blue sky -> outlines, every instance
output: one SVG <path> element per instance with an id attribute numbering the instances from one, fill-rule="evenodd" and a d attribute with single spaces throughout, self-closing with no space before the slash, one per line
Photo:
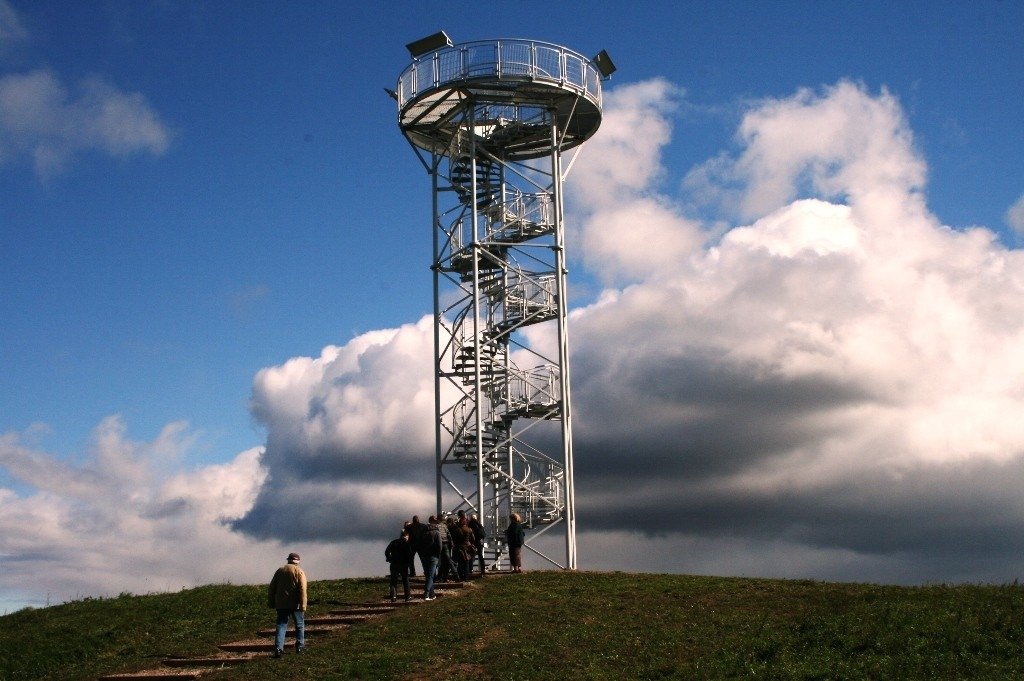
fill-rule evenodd
<path id="1" fill-rule="evenodd" d="M 769 139 L 750 112 L 769 113 L 772 102 L 818 111 L 844 102 L 896 113 L 899 136 L 927 179 L 911 182 L 935 223 L 960 233 L 982 225 L 998 258 L 1016 263 L 1024 217 L 1007 217 L 1024 195 L 1024 97 L 1024 6 L 1013 2 L 525 3 L 487 15 L 476 2 L 313 3 L 67 2 L 0 0 L 0 431 L 11 452 L 0 463 L 0 487 L 10 491 L 9 508 L 40 499 L 40 479 L 25 473 L 27 460 L 91 471 L 100 450 L 97 428 L 117 416 L 117 437 L 154 453 L 173 423 L 171 475 L 203 475 L 275 439 L 274 400 L 253 383 L 259 371 L 340 346 L 379 330 L 414 324 L 431 310 L 429 180 L 397 128 L 394 102 L 384 93 L 408 62 L 404 44 L 442 28 L 456 41 L 518 36 L 556 42 L 591 56 L 606 48 L 620 69 L 605 87 L 619 107 L 635 106 L 648 117 L 617 146 L 649 155 L 652 170 L 631 197 L 649 200 L 717 236 L 770 214 L 747 215 L 697 181 L 748 186 L 758 140 Z M 611 250 L 642 249 L 627 233 L 611 246 L 583 238 L 571 245 L 573 305 L 582 309 L 605 295 L 625 296 L 642 277 Z M 751 558 L 739 572 L 773 573 L 755 558 L 783 549 L 758 543 L 792 536 L 798 511 L 778 508 L 796 519 L 763 535 L 709 522 L 684 539 L 714 543 L 723 555 L 745 541 Z M 871 558 L 863 574 L 881 580 L 1002 576 L 998 568 L 947 566 L 930 553 L 925 570 L 884 562 L 885 551 L 863 549 Z M 836 190 L 812 178 L 817 160 L 793 177 L 793 189 L 778 206 L 801 199 L 855 205 L 856 182 Z M 857 578 L 833 555 L 782 574 Z M 985 450 L 999 466 L 1018 461 L 1017 443 L 984 433 Z M 583 226 L 600 223 L 601 202 L 581 190 L 571 219 Z M 0 587 L 12 604 L 31 601 L 33 589 L 14 581 Z M 119 591 L 99 578 L 69 587 L 71 593 Z M 801 546 L 857 553 L 859 548 L 803 538 Z M 251 512 L 247 531 L 261 541 L 288 539 L 257 528 Z M 168 574 L 156 589 L 210 577 Z M 8 562 L 32 553 L 30 545 L 0 548 Z M 965 340 L 963 353 L 985 353 L 986 342 Z M 853 150 L 817 159 L 841 167 Z M 718 507 L 710 503 L 686 512 L 705 517 Z M 265 454 L 265 465 L 284 465 L 284 454 Z M 586 172 L 584 178 L 614 177 L 615 169 Z M 760 411 L 753 407 L 728 421 L 734 425 Z M 714 562 L 685 569 L 730 571 Z M 745 138 L 740 130 L 745 121 L 757 132 Z M 595 476 L 593 499 L 606 492 Z"/>

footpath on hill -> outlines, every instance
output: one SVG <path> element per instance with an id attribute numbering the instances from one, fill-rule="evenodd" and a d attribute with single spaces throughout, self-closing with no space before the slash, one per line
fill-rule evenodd
<path id="1" fill-rule="evenodd" d="M 194 679 L 219 671 L 264 660 L 267 665 L 278 662 L 274 657 L 276 628 L 272 626 L 255 631 L 252 638 L 230 641 L 220 644 L 216 653 L 202 656 L 173 656 L 164 658 L 158 666 L 135 671 L 106 674 L 97 677 L 97 681 L 113 681 L 135 679 L 150 681 L 178 681 Z M 430 605 L 421 595 L 423 581 L 421 577 L 410 580 L 414 596 L 409 600 L 384 598 L 332 607 L 321 613 L 307 609 L 304 625 L 307 649 L 329 637 L 342 635 L 352 626 L 369 620 L 386 616 L 403 607 Z M 439 597 L 450 597 L 458 594 L 473 582 L 448 581 L 435 583 L 435 594 Z M 296 655 L 294 644 L 296 631 L 291 621 L 286 634 L 285 655 Z"/>

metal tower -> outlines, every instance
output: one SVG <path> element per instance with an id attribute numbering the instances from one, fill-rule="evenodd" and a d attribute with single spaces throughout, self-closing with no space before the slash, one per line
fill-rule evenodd
<path id="1" fill-rule="evenodd" d="M 437 511 L 477 513 L 488 534 L 485 558 L 491 569 L 502 569 L 509 563 L 503 536 L 511 513 L 518 513 L 528 529 L 526 547 L 558 567 L 576 569 L 576 552 L 562 183 L 566 173 L 561 153 L 578 147 L 596 132 L 601 121 L 601 81 L 615 69 L 605 51 L 592 60 L 557 45 L 525 40 L 489 40 L 453 45 L 444 31 L 407 45 L 414 62 L 400 74 L 396 91 L 388 91 L 398 102 L 399 126 L 433 180 L 434 369 L 435 373 Z M 565 559 L 548 556 L 538 547 L 540 536 L 559 526 L 565 534 Z"/>

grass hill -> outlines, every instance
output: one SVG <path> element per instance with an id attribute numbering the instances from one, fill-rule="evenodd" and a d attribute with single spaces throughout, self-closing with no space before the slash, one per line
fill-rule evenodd
<path id="1" fill-rule="evenodd" d="M 306 655 L 261 659 L 203 677 L 212 681 L 247 679 L 683 679 L 1024 679 L 1024 587 L 1016 585 L 903 587 L 774 580 L 615 573 L 538 572 L 482 579 L 458 595 L 416 605 L 355 626 L 336 636 L 312 641 Z M 205 655 L 217 645 L 272 625 L 272 612 L 264 606 L 264 586 L 215 585 L 169 594 L 90 599 L 0 617 L 0 680 L 45 679 L 94 679 L 99 674 L 153 667 L 166 655 Z M 381 598 L 387 588 L 379 578 L 310 582 L 310 613 L 314 615 L 337 605 Z"/>

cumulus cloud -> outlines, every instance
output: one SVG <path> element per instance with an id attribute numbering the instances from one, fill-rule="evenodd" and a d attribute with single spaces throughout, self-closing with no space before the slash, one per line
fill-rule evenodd
<path id="1" fill-rule="evenodd" d="M 78 153 L 95 150 L 121 158 L 140 153 L 159 155 L 166 152 L 172 135 L 142 94 L 123 92 L 99 76 L 87 78 L 71 91 L 51 70 L 38 69 L 31 72 L 0 77 L 0 163 L 24 159 L 30 162 L 38 176 L 45 179 L 63 173 Z"/>
<path id="2" fill-rule="evenodd" d="M 587 145 L 572 172 L 569 187 L 574 213 L 582 227 L 571 235 L 582 260 L 591 271 L 607 284 L 645 279 L 670 269 L 702 243 L 700 225 L 684 217 L 670 198 L 651 191 L 663 178 L 664 172 L 660 159 L 661 150 L 671 139 L 670 114 L 676 110 L 682 91 L 664 80 L 657 79 L 609 91 L 605 97 L 606 113 L 599 132 Z"/>
<path id="3" fill-rule="evenodd" d="M 234 527 L 260 537 L 293 537 L 315 539 L 370 539 L 390 536 L 401 519 L 431 510 L 434 389 L 431 365 L 433 330 L 432 317 L 424 317 L 418 323 L 359 335 L 344 346 L 327 346 L 318 358 L 296 357 L 280 366 L 262 370 L 254 379 L 252 413 L 269 432 L 262 462 L 271 473 L 252 509 Z"/>
<path id="4" fill-rule="evenodd" d="M 1007 210 L 1005 218 L 1007 223 L 1017 234 L 1024 235 L 1024 194 Z"/>
<path id="5" fill-rule="evenodd" d="M 746 220 L 760 217 L 799 197 L 837 198 L 852 201 L 892 191 L 905 200 L 908 192 L 920 189 L 925 181 L 926 164 L 914 150 L 911 133 L 896 98 L 884 90 L 877 96 L 867 96 L 863 87 L 844 80 L 820 95 L 805 87 L 789 98 L 764 101 L 744 116 L 736 137 L 744 152 L 736 159 L 723 155 L 694 168 L 685 179 L 686 186 L 721 208 Z"/>
<path id="6" fill-rule="evenodd" d="M 690 173 L 686 185 L 729 202 L 754 219 L 676 261 L 674 272 L 607 292 L 572 318 L 580 527 L 635 528 L 640 516 L 647 531 L 712 540 L 729 536 L 754 544 L 785 542 L 849 557 L 876 566 L 898 556 L 902 566 L 893 576 L 944 577 L 931 563 L 947 566 L 946 577 L 1014 578 L 1017 572 L 1009 557 L 1024 546 L 1019 504 L 1004 481 L 1018 479 L 1024 452 L 1024 429 L 1013 415 L 1021 409 L 1024 271 L 1022 253 L 1004 248 L 989 230 L 954 231 L 939 224 L 925 208 L 921 191 L 926 171 L 895 98 L 845 82 L 816 94 L 804 89 L 788 99 L 763 102 L 744 117 L 739 136 L 743 149 L 736 157 L 724 155 Z M 842 201 L 793 198 L 807 194 Z M 761 563 L 770 571 L 770 550 Z"/>
<path id="7" fill-rule="evenodd" d="M 38 606 L 83 597 L 172 590 L 210 583 L 258 583 L 266 581 L 290 549 L 300 549 L 312 577 L 321 578 L 368 574 L 379 562 L 363 543 L 298 542 L 255 541 L 231 530 L 230 523 L 248 512 L 268 473 L 260 463 L 261 447 L 244 451 L 224 463 L 189 469 L 184 463 L 199 437 L 183 423 L 170 424 L 150 442 L 129 440 L 123 419 L 114 415 L 98 424 L 80 463 L 70 464 L 38 447 L 34 431 L 0 434 L 0 464 L 24 491 L 0 488 L 0 558 L 5 566 L 0 579 L 0 612 L 30 604 Z"/>
<path id="8" fill-rule="evenodd" d="M 0 52 L 12 43 L 25 40 L 29 37 L 29 33 L 16 10 L 5 0 L 0 0 Z"/>
<path id="9" fill-rule="evenodd" d="M 6 433 L 0 437 L 0 465 L 28 491 L 22 494 L 9 489 L 0 490 L 0 553 L 5 559 L 3 586 L 6 597 L 13 592 L 30 603 L 46 598 L 57 602 L 82 595 L 115 594 L 123 591 L 144 592 L 255 576 L 250 567 L 238 560 L 237 551 L 248 552 L 255 561 L 259 546 L 246 547 L 224 524 L 248 508 L 265 474 L 258 464 L 258 450 L 243 452 L 231 461 L 192 472 L 181 471 L 180 462 L 195 440 L 182 422 L 168 425 L 151 443 L 128 440 L 122 419 L 111 416 L 96 427 L 86 458 L 80 465 L 69 464 L 33 445 L 31 434 Z"/>

